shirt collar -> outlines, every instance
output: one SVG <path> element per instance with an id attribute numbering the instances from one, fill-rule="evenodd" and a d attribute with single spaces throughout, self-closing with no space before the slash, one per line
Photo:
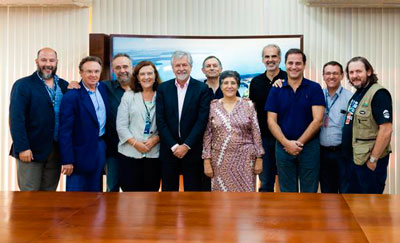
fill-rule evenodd
<path id="1" fill-rule="evenodd" d="M 299 87 L 302 86 L 308 86 L 308 83 L 304 81 L 308 80 L 307 79 L 303 77 L 302 80 L 302 81 Z M 287 79 L 285 79 L 282 84 L 282 87 L 286 87 L 289 86 Z"/>
<path id="2" fill-rule="evenodd" d="M 183 88 L 181 88 L 180 84 L 178 82 L 176 78 L 175 80 L 175 85 L 176 87 L 181 89 L 185 89 L 187 88 L 190 80 L 191 79 L 189 75 L 189 78 L 186 83 L 185 83 Z"/>
<path id="3" fill-rule="evenodd" d="M 86 87 L 83 81 L 81 81 L 83 85 L 83 86 L 89 94 L 95 93 L 96 92 L 99 85 L 99 81 L 96 85 L 96 90 L 95 91 L 91 91 L 90 89 Z"/>

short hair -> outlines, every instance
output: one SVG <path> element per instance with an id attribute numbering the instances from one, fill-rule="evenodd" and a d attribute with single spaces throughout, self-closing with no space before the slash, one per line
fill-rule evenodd
<path id="1" fill-rule="evenodd" d="M 44 49 L 50 49 L 55 53 L 56 59 L 57 57 L 57 52 L 54 50 L 50 48 L 45 48 L 47 47 L 39 49 L 37 53 L 37 57 L 39 57 L 40 52 Z"/>
<path id="2" fill-rule="evenodd" d="M 346 66 L 346 75 L 348 80 L 350 80 L 349 75 L 349 65 L 350 63 L 359 61 L 363 63 L 367 72 L 371 70 L 371 74 L 368 78 L 367 76 L 368 81 L 370 84 L 377 83 L 378 79 L 378 78 L 372 66 L 368 60 L 365 57 L 357 56 L 358 57 L 354 57 L 349 60 Z"/>
<path id="3" fill-rule="evenodd" d="M 220 86 L 221 86 L 224 79 L 227 78 L 231 77 L 234 78 L 239 88 L 240 84 L 240 75 L 237 71 L 227 70 L 225 71 L 224 71 L 220 74 L 220 78 L 219 80 Z"/>
<path id="4" fill-rule="evenodd" d="M 139 81 L 138 76 L 141 69 L 146 66 L 150 66 L 153 67 L 155 76 L 155 81 L 152 88 L 153 88 L 153 91 L 156 91 L 158 86 L 162 81 L 156 68 L 154 64 L 150 61 L 141 61 L 135 66 L 132 77 L 131 78 L 130 86 L 133 91 L 135 93 L 143 91 L 143 89 Z"/>
<path id="5" fill-rule="evenodd" d="M 265 46 L 264 47 L 262 50 L 261 57 L 264 58 L 264 53 L 265 49 L 272 47 L 277 49 L 278 51 L 278 56 L 281 57 L 281 50 L 279 46 L 275 44 L 269 44 Z"/>
<path id="6" fill-rule="evenodd" d="M 323 73 L 324 75 L 326 66 L 338 66 L 340 69 L 340 73 L 343 74 L 343 68 L 341 64 L 339 62 L 335 61 L 330 61 L 326 63 L 325 63 L 323 67 Z"/>
<path id="7" fill-rule="evenodd" d="M 124 57 L 128 58 L 131 64 L 132 64 L 132 60 L 130 56 L 128 54 L 124 53 L 117 53 L 114 57 L 113 55 L 112 62 L 116 59 L 120 57 Z"/>
<path id="8" fill-rule="evenodd" d="M 286 64 L 289 55 L 294 54 L 301 54 L 302 56 L 303 63 L 306 64 L 306 56 L 303 52 L 303 51 L 297 48 L 293 48 L 291 49 L 290 49 L 286 52 L 285 57 L 285 62 Z"/>
<path id="9" fill-rule="evenodd" d="M 220 60 L 215 56 L 209 56 L 205 58 L 203 62 L 202 67 L 205 68 L 205 64 L 207 60 L 212 59 L 214 59 L 212 58 L 216 59 L 220 67 L 222 68 L 222 64 Z"/>
<path id="10" fill-rule="evenodd" d="M 187 57 L 188 60 L 190 65 L 194 64 L 193 63 L 193 60 L 191 54 L 189 52 L 181 51 L 176 51 L 172 54 L 171 61 L 171 65 L 173 65 L 173 60 L 176 59 L 180 59 L 184 57 Z"/>
<path id="11" fill-rule="evenodd" d="M 99 63 L 102 68 L 102 61 L 99 57 L 95 56 L 87 56 L 85 57 L 80 61 L 79 66 L 79 70 L 83 72 L 82 67 L 86 62 L 95 62 Z"/>

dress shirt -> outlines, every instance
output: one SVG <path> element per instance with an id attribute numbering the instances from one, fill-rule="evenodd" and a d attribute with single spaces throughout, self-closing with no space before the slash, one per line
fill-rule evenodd
<path id="1" fill-rule="evenodd" d="M 179 121 L 180 123 L 182 111 L 185 98 L 189 83 L 190 79 L 190 76 L 189 78 L 182 88 L 176 78 L 175 80 L 175 84 L 177 88 L 178 103 L 178 107 Z M 175 150 L 179 145 L 180 144 L 176 144 L 170 148 L 174 152 Z M 180 124 L 178 124 L 178 131 L 180 137 Z M 186 145 L 189 149 L 191 148 Z"/>
<path id="2" fill-rule="evenodd" d="M 52 103 L 54 109 L 55 117 L 54 134 L 53 139 L 54 137 L 54 141 L 58 141 L 59 113 L 61 102 L 63 95 L 62 91 L 58 84 L 60 78 L 56 75 L 53 76 L 53 81 L 54 83 L 52 88 L 48 87 L 44 79 L 40 76 L 38 72 L 37 71 L 37 76 L 38 76 L 40 80 L 42 80 L 48 93 Z"/>
<path id="3" fill-rule="evenodd" d="M 342 131 L 346 114 L 347 105 L 353 94 L 348 90 L 340 86 L 337 90 L 333 96 L 330 96 L 327 89 L 323 89 L 325 99 L 326 103 L 325 115 L 323 121 L 323 126 L 321 127 L 320 138 L 320 144 L 326 147 L 337 146 L 342 143 Z M 329 120 L 326 125 L 326 117 L 327 115 Z"/>
<path id="4" fill-rule="evenodd" d="M 175 80 L 175 84 L 177 88 L 178 104 L 179 120 L 180 122 L 183 107 L 184 101 L 188 86 L 190 80 L 190 76 L 188 80 L 182 88 L 180 84 L 179 84 L 177 80 Z"/>
<path id="5" fill-rule="evenodd" d="M 99 83 L 97 83 L 96 88 L 94 92 L 90 90 L 85 86 L 84 82 L 82 82 L 89 95 L 94 106 L 94 107 L 99 125 L 99 137 L 103 136 L 105 132 L 106 116 L 106 110 L 104 102 L 100 92 L 98 89 Z"/>

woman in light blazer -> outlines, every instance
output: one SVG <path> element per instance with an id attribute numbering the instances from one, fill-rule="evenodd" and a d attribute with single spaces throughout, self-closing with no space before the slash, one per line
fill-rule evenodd
<path id="1" fill-rule="evenodd" d="M 118 110 L 116 124 L 120 142 L 118 146 L 118 151 L 121 155 L 120 162 L 120 171 L 119 178 L 121 187 L 123 191 L 159 191 L 161 172 L 161 164 L 159 158 L 159 137 L 156 125 L 155 110 L 156 90 L 161 80 L 154 64 L 148 61 L 142 61 L 135 66 L 131 81 L 131 90 L 124 93 Z"/>

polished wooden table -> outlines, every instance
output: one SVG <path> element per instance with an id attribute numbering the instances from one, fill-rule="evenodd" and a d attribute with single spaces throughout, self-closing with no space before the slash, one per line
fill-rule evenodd
<path id="1" fill-rule="evenodd" d="M 400 195 L 340 195 L 318 194 L 266 193 L 138 193 L 97 193 L 63 192 L 0 192 L 0 242 L 97 242 L 102 241 L 153 242 L 300 242 L 400 242 Z"/>

